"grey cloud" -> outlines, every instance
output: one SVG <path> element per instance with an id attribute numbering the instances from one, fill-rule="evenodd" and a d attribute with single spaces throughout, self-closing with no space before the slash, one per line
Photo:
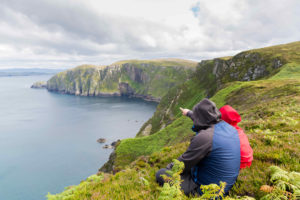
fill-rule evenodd
<path id="1" fill-rule="evenodd" d="M 109 53 L 115 53 L 135 51 L 140 51 L 149 52 L 163 48 L 160 33 L 165 32 L 174 33 L 175 31 L 154 23 L 137 19 L 123 18 L 96 13 L 84 5 L 73 1 L 40 0 L 36 1 L 32 0 L 24 1 L 11 0 L 7 1 L 1 1 L 2 10 L 7 10 L 1 14 L 5 16 L 2 19 L 19 29 L 27 30 L 32 27 L 24 27 L 16 15 L 21 15 L 30 21 L 41 29 L 49 34 L 61 34 L 64 38 L 58 41 L 54 39 L 44 38 L 41 37 L 37 38 L 31 35 L 25 33 L 21 36 L 17 38 L 10 36 L 2 37 L 2 41 L 10 42 L 14 41 L 19 47 L 29 45 L 34 51 L 41 52 L 40 46 L 43 46 L 50 51 L 62 52 L 71 54 L 76 53 L 76 54 L 91 55 L 104 52 Z M 155 47 L 148 45 L 141 36 L 150 35 L 157 44 Z M 98 48 L 96 47 L 109 44 L 118 46 L 118 49 L 114 51 Z"/>
<path id="2" fill-rule="evenodd" d="M 195 16 L 199 19 L 199 26 L 201 26 L 204 33 L 207 37 L 207 40 L 204 49 L 209 49 L 219 51 L 228 49 L 237 50 L 242 49 L 262 47 L 262 46 L 289 42 L 299 40 L 300 30 L 300 20 L 299 22 L 300 5 L 299 1 L 295 0 L 280 1 L 268 0 L 264 1 L 254 0 L 241 1 L 235 0 L 231 8 L 226 14 L 214 12 L 213 7 L 208 7 L 205 1 L 202 0 L 195 4 L 192 11 L 195 12 Z M 221 2 L 215 0 L 212 2 Z M 234 18 L 236 13 L 238 17 Z M 223 18 L 228 19 L 226 22 Z M 241 5 L 245 2 L 245 6 Z M 232 16 L 232 18 L 228 18 L 228 16 Z"/>
<path id="3" fill-rule="evenodd" d="M 207 4 L 208 1 L 201 0 L 192 6 L 190 10 L 198 20 L 198 27 L 194 30 L 187 19 L 186 24 L 181 24 L 176 27 L 171 28 L 159 22 L 154 22 L 141 19 L 99 13 L 88 4 L 83 1 L 65 0 L 0 0 L 0 67 L 7 64 L 18 65 L 25 63 L 34 66 L 45 63 L 56 65 L 66 65 L 86 63 L 107 64 L 120 59 L 144 59 L 168 57 L 176 57 L 197 60 L 235 54 L 240 50 L 299 40 L 300 30 L 299 18 L 300 8 L 297 0 L 278 1 L 238 0 L 228 0 L 233 4 L 224 12 Z M 14 55 L 6 56 L 1 55 L 1 45 L 9 46 Z M 188 35 L 193 31 L 199 31 L 199 33 L 193 32 L 192 37 Z M 224 1 L 212 0 L 208 2 L 222 2 Z"/>
<path id="4" fill-rule="evenodd" d="M 27 1 L 21 5 L 20 1 L 12 0 L 7 1 L 2 1 L 3 5 L 22 14 L 27 17 L 39 26 L 50 32 L 59 32 L 74 40 L 74 42 L 79 40 L 90 40 L 100 45 L 110 43 L 118 44 L 125 49 L 118 49 L 121 51 L 126 51 L 129 47 L 131 50 L 144 51 L 153 50 L 153 47 L 149 46 L 140 36 L 144 34 L 151 35 L 154 39 L 159 41 L 160 39 L 161 32 L 165 31 L 170 33 L 175 31 L 159 25 L 141 20 L 124 18 L 95 13 L 85 6 L 74 1 L 57 1 L 53 0 L 49 1 L 43 0 L 36 1 L 32 0 Z M 67 44 L 65 49 L 57 44 L 53 41 L 58 50 L 64 51 L 69 48 Z M 84 53 L 81 48 L 76 47 L 75 50 Z M 90 53 L 88 50 L 86 53 Z"/>

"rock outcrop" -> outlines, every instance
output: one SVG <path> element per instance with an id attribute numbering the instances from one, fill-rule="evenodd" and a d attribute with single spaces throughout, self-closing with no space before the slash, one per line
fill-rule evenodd
<path id="1" fill-rule="evenodd" d="M 96 141 L 99 143 L 105 143 L 106 141 L 106 139 L 104 138 L 100 138 Z"/>
<path id="2" fill-rule="evenodd" d="M 47 82 L 43 81 L 37 81 L 39 82 L 35 82 L 31 87 L 32 88 L 38 89 L 47 88 Z"/>
<path id="3" fill-rule="evenodd" d="M 219 88 L 222 84 L 233 81 L 251 81 L 256 80 L 267 77 L 276 73 L 279 71 L 278 69 L 285 64 L 284 59 L 279 57 L 272 57 L 267 55 L 263 55 L 257 52 L 248 52 L 244 52 L 240 53 L 233 57 L 227 60 L 225 59 L 214 59 L 213 74 L 215 77 Z M 205 65 L 205 61 L 203 64 Z"/>

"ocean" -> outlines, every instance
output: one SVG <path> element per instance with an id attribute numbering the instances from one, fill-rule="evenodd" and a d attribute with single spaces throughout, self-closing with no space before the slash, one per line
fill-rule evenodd
<path id="1" fill-rule="evenodd" d="M 47 80 L 52 76 L 46 75 L 39 76 L 22 76 L 0 77 L 0 200 L 37 200 L 46 199 L 47 193 L 58 193 L 68 186 L 78 184 L 90 175 L 97 173 L 98 169 L 107 161 L 112 150 L 102 148 L 105 144 L 109 144 L 118 139 L 134 137 L 141 127 L 153 114 L 158 104 L 137 99 L 122 97 L 105 98 L 97 97 L 83 97 L 53 93 L 43 89 L 31 89 L 30 87 L 35 81 Z M 100 138 L 104 138 L 108 141 L 102 145 L 96 141 Z"/>

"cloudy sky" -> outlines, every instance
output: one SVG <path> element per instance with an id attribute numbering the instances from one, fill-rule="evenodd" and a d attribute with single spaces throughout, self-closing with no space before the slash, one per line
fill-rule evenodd
<path id="1" fill-rule="evenodd" d="M 0 0 L 0 68 L 21 67 L 67 68 L 76 66 L 83 63 L 102 64 L 110 64 L 118 60 L 131 59 L 174 58 L 181 58 L 199 61 L 205 59 L 229 55 L 233 55 L 239 51 L 300 40 L 300 0 L 176 0 Z"/>

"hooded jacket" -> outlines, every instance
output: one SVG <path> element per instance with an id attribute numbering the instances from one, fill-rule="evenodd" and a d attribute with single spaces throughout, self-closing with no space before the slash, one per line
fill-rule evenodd
<path id="1" fill-rule="evenodd" d="M 214 103 L 208 99 L 204 99 L 194 106 L 193 111 L 189 111 L 187 115 L 189 117 L 193 120 L 194 124 L 193 130 L 197 131 L 196 135 L 191 140 L 190 145 L 185 153 L 183 153 L 177 160 L 184 162 L 185 168 L 182 176 L 184 180 L 181 186 L 185 192 L 189 190 L 185 189 L 191 186 L 189 177 L 193 177 L 190 179 L 199 186 L 213 184 L 219 184 L 221 181 L 226 182 L 225 193 L 228 193 L 238 177 L 240 164 L 240 146 L 238 134 L 236 129 L 225 122 L 221 120 L 221 114 Z M 202 194 L 201 190 L 198 189 L 198 193 Z"/>
<path id="2" fill-rule="evenodd" d="M 237 111 L 230 106 L 228 105 L 226 105 L 219 109 L 222 115 L 222 120 L 223 120 L 228 123 L 234 127 L 235 127 L 238 132 L 239 137 L 240 141 L 241 158 L 240 169 L 247 168 L 245 167 L 250 167 L 253 159 L 253 151 L 249 143 L 247 135 L 244 132 L 237 124 L 241 121 L 241 118 Z"/>

